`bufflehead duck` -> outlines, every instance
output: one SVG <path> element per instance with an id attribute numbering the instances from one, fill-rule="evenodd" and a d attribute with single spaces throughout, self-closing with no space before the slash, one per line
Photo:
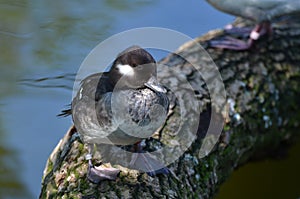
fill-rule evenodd
<path id="1" fill-rule="evenodd" d="M 72 114 L 74 124 L 83 142 L 87 144 L 89 149 L 89 154 L 86 156 L 89 162 L 88 179 L 95 183 L 106 179 L 115 180 L 120 170 L 113 168 L 103 168 L 99 169 L 92 164 L 92 150 L 94 144 L 107 144 L 124 146 L 138 143 L 143 139 L 151 137 L 156 130 L 164 124 L 167 115 L 169 103 L 165 88 L 157 82 L 156 73 L 156 63 L 153 57 L 145 50 L 137 46 L 133 46 L 120 53 L 113 63 L 111 69 L 107 72 L 94 74 L 87 77 L 82 81 L 79 90 L 73 100 L 71 105 L 71 109 L 64 112 Z"/>
<path id="2" fill-rule="evenodd" d="M 205 0 L 210 4 L 221 11 L 235 16 L 239 16 L 253 21 L 257 23 L 256 27 L 250 32 L 249 39 L 246 43 L 240 40 L 231 38 L 226 41 L 214 41 L 212 46 L 236 50 L 243 50 L 248 49 L 252 46 L 254 41 L 259 39 L 261 35 L 271 32 L 271 27 L 270 22 L 275 19 L 283 16 L 300 14 L 300 0 Z"/>

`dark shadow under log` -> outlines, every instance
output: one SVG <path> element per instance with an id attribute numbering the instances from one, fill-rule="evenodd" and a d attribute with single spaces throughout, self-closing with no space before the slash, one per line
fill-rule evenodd
<path id="1" fill-rule="evenodd" d="M 265 37 L 260 39 L 253 48 L 247 51 L 234 51 L 210 48 L 208 44 L 209 39 L 224 36 L 224 31 L 212 31 L 195 40 L 203 45 L 218 67 L 226 89 L 228 114 L 225 119 L 225 124 L 219 140 L 210 153 L 205 158 L 199 158 L 199 151 L 205 135 L 211 112 L 209 95 L 205 84 L 197 72 L 192 69 L 191 64 L 175 55 L 170 55 L 160 62 L 181 71 L 186 77 L 190 83 L 198 86 L 202 108 L 200 124 L 198 131 L 199 137 L 192 145 L 179 159 L 169 166 L 173 174 L 166 176 L 149 177 L 145 174 L 123 168 L 116 182 L 106 181 L 98 185 L 90 183 L 86 178 L 87 163 L 84 158 L 87 151 L 73 128 L 67 133 L 48 159 L 43 178 L 40 198 L 212 198 L 234 169 L 250 160 L 264 158 L 284 149 L 298 137 L 297 128 L 299 129 L 300 109 L 300 24 L 291 24 L 274 26 L 273 35 L 269 38 Z M 177 53 L 183 55 L 194 62 L 203 64 L 208 61 L 197 50 L 193 42 L 181 46 Z M 179 116 L 176 102 L 172 108 L 173 114 L 170 115 L 166 124 L 176 123 Z M 161 143 L 168 139 L 168 134 L 172 134 L 172 129 L 167 126 L 162 130 Z M 244 26 L 244 22 L 240 20 L 235 25 Z M 163 78 L 167 79 L 173 77 L 166 74 Z"/>

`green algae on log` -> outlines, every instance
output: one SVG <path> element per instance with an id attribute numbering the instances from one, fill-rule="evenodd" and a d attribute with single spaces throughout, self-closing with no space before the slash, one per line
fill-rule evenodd
<path id="1" fill-rule="evenodd" d="M 213 198 L 217 192 L 221 184 L 225 182 L 235 168 L 253 159 L 267 157 L 273 152 L 284 148 L 298 137 L 297 131 L 292 129 L 299 128 L 300 114 L 300 57 L 300 24 L 287 23 L 274 26 L 274 30 L 271 38 L 261 38 L 252 49 L 245 51 L 234 51 L 210 48 L 208 44 L 210 39 L 224 36 L 224 31 L 212 31 L 196 39 L 196 41 L 203 45 L 215 62 L 218 67 L 226 87 L 227 103 L 229 114 L 220 138 L 213 151 L 203 158 L 198 156 L 203 137 L 210 119 L 210 101 L 205 84 L 200 75 L 191 69 L 191 65 L 176 55 L 170 55 L 161 61 L 162 64 L 181 70 L 191 84 L 200 85 L 204 88 L 200 91 L 202 106 L 201 120 L 198 130 L 199 137 L 185 153 L 176 161 L 168 167 L 172 172 L 167 176 L 158 176 L 153 178 L 134 170 L 118 167 L 121 171 L 120 175 L 116 181 L 104 181 L 97 185 L 89 182 L 86 177 L 87 163 L 84 158 L 87 151 L 74 129 L 70 129 L 49 157 L 43 176 L 40 198 Z M 180 47 L 177 53 L 189 57 L 196 63 L 203 63 L 207 61 L 196 49 L 194 43 L 190 42 Z M 177 123 L 180 116 L 178 105 L 174 101 L 171 112 L 165 127 L 162 131 L 161 139 L 167 141 L 168 136 L 172 136 L 172 124 Z M 235 25 L 243 26 L 248 22 L 238 19 Z M 155 145 L 155 139 L 150 139 L 148 143 Z M 205 138 L 207 142 L 210 138 L 214 143 L 214 137 Z M 173 78 L 166 73 L 164 78 Z"/>

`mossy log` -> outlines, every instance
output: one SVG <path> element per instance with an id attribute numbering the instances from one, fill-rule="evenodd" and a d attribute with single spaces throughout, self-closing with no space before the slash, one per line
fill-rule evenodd
<path id="1" fill-rule="evenodd" d="M 213 198 L 217 192 L 220 186 L 237 167 L 254 159 L 268 157 L 283 149 L 297 138 L 299 133 L 295 129 L 299 128 L 300 114 L 299 110 L 300 100 L 300 24 L 283 23 L 275 26 L 271 37 L 263 37 L 248 51 L 235 51 L 211 48 L 208 44 L 212 38 L 219 38 L 227 34 L 220 30 L 212 31 L 196 39 L 208 52 L 218 67 L 226 89 L 228 112 L 222 133 L 217 143 L 209 154 L 203 158 L 199 158 L 199 152 L 201 144 L 210 119 L 210 101 L 205 84 L 199 75 L 192 69 L 191 64 L 177 56 L 172 54 L 161 61 L 161 63 L 180 70 L 192 84 L 202 85 L 201 96 L 202 107 L 207 107 L 202 109 L 200 125 L 198 129 L 198 138 L 186 152 L 176 161 L 168 166 L 172 174 L 168 175 L 159 175 L 154 178 L 139 172 L 122 168 L 120 175 L 116 181 L 104 181 L 99 184 L 93 184 L 86 179 L 87 163 L 84 157 L 87 151 L 74 129 L 71 128 L 54 150 L 48 160 L 43 177 L 40 198 Z M 177 53 L 189 57 L 196 63 L 203 63 L 207 61 L 195 47 L 195 43 L 191 42 L 180 47 Z M 176 114 L 176 103 L 171 108 L 173 112 L 168 118 L 166 125 L 176 123 L 180 114 Z M 172 129 L 167 127 L 161 130 L 162 134 L 172 133 Z M 234 25 L 245 26 L 246 21 L 237 20 Z M 163 143 L 167 136 L 160 136 Z M 173 78 L 165 74 L 164 79 Z"/>

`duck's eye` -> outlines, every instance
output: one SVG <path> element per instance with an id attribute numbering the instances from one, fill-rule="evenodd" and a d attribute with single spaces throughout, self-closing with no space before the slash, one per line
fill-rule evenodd
<path id="1" fill-rule="evenodd" d="M 140 65 L 136 67 L 138 71 L 139 70 L 142 70 L 144 68 L 142 67 L 144 66 Z"/>

